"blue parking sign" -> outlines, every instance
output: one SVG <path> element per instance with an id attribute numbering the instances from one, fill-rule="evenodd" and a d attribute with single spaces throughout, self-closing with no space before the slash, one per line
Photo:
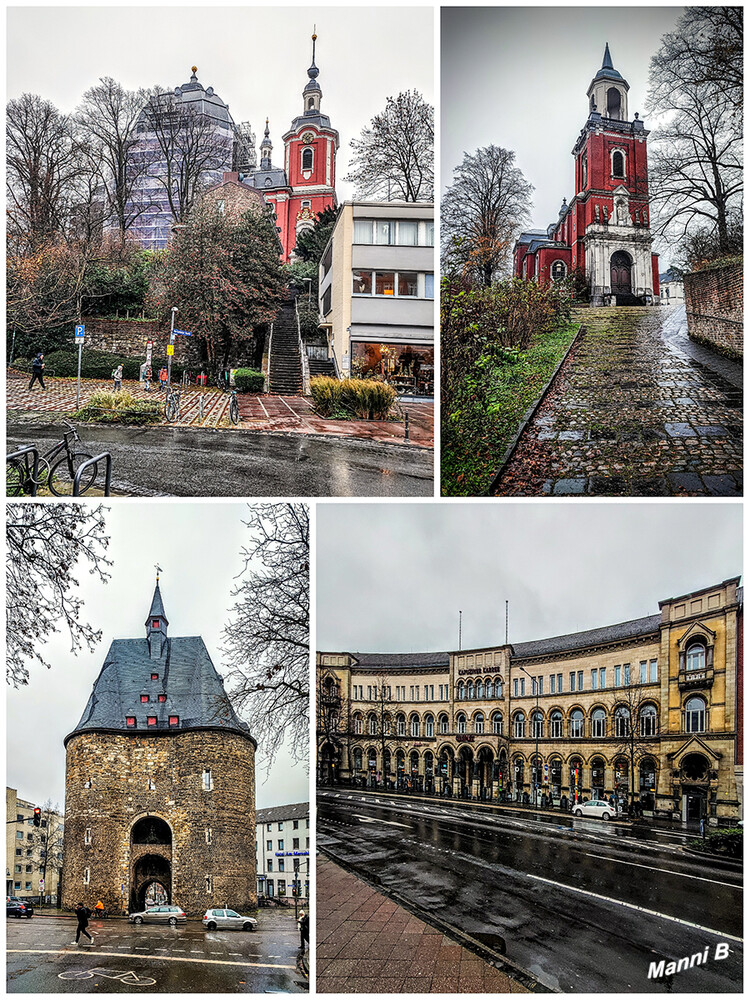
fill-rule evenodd
<path id="1" fill-rule="evenodd" d="M 84 338 L 85 332 L 85 327 L 82 323 L 81 325 L 75 325 L 75 334 L 76 340 Z"/>

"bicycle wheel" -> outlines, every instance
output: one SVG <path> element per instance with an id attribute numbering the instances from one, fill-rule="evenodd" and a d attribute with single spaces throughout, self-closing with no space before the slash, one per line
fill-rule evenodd
<path id="1" fill-rule="evenodd" d="M 62 457 L 51 469 L 49 474 L 48 485 L 51 493 L 56 496 L 72 496 L 75 476 L 79 468 L 86 462 L 93 458 L 89 453 L 78 452 L 72 458 L 72 476 L 67 456 Z M 80 482 L 80 496 L 90 489 L 96 480 L 98 472 L 98 465 L 94 464 L 85 471 Z"/>
<path id="2" fill-rule="evenodd" d="M 26 485 L 26 470 L 23 461 L 19 459 L 14 459 L 6 462 L 6 496 L 19 496 L 24 494 Z"/>
<path id="3" fill-rule="evenodd" d="M 238 424 L 240 419 L 239 405 L 236 397 L 233 397 L 230 402 L 229 413 L 232 424 Z"/>

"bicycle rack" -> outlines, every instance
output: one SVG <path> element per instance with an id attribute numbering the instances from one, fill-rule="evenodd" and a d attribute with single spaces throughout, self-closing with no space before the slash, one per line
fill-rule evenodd
<path id="1" fill-rule="evenodd" d="M 37 496 L 37 482 L 39 458 L 39 452 L 37 448 L 32 446 L 25 446 L 14 453 L 6 456 L 6 463 L 12 460 L 23 458 L 28 461 L 28 454 L 33 455 L 33 463 L 31 473 L 31 496 Z"/>
<path id="2" fill-rule="evenodd" d="M 112 461 L 111 453 L 103 453 L 90 459 L 80 466 L 75 475 L 73 487 L 73 496 L 80 496 L 80 481 L 85 470 L 105 459 L 106 465 L 104 495 L 108 497 L 110 496 Z"/>

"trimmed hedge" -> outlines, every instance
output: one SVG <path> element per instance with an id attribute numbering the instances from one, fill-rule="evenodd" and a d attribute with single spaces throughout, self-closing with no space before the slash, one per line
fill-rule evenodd
<path id="1" fill-rule="evenodd" d="M 245 368 L 241 368 L 234 371 L 234 381 L 236 389 L 240 392 L 245 393 L 262 393 L 265 386 L 265 377 L 262 372 L 253 369 Z"/>
<path id="2" fill-rule="evenodd" d="M 338 417 L 342 415 L 364 419 L 388 419 L 397 397 L 396 390 L 388 384 L 374 380 L 356 379 L 340 380 L 326 376 L 316 376 L 310 380 L 310 389 L 316 412 L 325 417 Z"/>
<path id="3" fill-rule="evenodd" d="M 81 373 L 82 378 L 103 379 L 110 379 L 113 371 L 121 364 L 123 368 L 123 378 L 127 380 L 139 380 L 140 367 L 146 360 L 145 355 L 138 357 L 127 357 L 107 352 L 84 348 L 82 352 Z M 54 351 L 45 355 L 45 372 L 51 373 L 56 377 L 76 377 L 78 368 L 78 352 Z M 151 369 L 154 380 L 158 379 L 158 372 L 163 367 L 167 367 L 167 359 L 152 357 Z M 181 379 L 185 365 L 172 362 L 172 381 Z"/>
<path id="4" fill-rule="evenodd" d="M 690 841 L 690 846 L 694 849 L 708 854 L 738 859 L 742 859 L 743 833 L 743 828 L 729 828 L 710 832 L 706 834 L 705 838 Z"/>
<path id="5" fill-rule="evenodd" d="M 99 392 L 93 393 L 86 404 L 74 415 L 74 419 L 86 422 L 133 424 L 155 423 L 160 421 L 162 414 L 162 407 L 159 403 L 138 399 L 128 392 L 121 391 L 116 393 Z"/>

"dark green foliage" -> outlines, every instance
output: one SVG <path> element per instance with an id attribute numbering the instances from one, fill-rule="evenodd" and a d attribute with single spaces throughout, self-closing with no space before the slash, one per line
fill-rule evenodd
<path id="1" fill-rule="evenodd" d="M 137 357 L 125 357 L 110 353 L 84 348 L 82 355 L 81 376 L 85 378 L 98 379 L 110 379 L 113 370 L 123 364 L 123 378 L 127 380 L 138 380 L 140 373 L 140 365 L 146 361 L 145 355 Z M 45 372 L 54 377 L 77 377 L 78 351 L 53 351 L 45 356 Z M 152 369 L 153 381 L 157 381 L 159 369 L 167 366 L 167 359 L 152 358 Z M 184 365 L 173 363 L 171 371 L 173 381 L 180 379 L 184 369 Z"/>
<path id="2" fill-rule="evenodd" d="M 262 372 L 246 368 L 241 368 L 234 371 L 234 380 L 236 389 L 240 392 L 245 393 L 262 393 L 265 385 L 265 378 Z"/>
<path id="3" fill-rule="evenodd" d="M 83 315 L 113 316 L 139 312 L 144 309 L 148 285 L 149 251 L 143 251 L 132 256 L 130 261 L 122 265 L 102 263 L 92 264 L 87 272 L 83 293 L 82 306 Z"/>
<path id="4" fill-rule="evenodd" d="M 690 841 L 690 846 L 694 849 L 710 854 L 739 859 L 742 859 L 743 833 L 743 828 L 731 828 L 709 832 L 703 839 Z"/>
<path id="5" fill-rule="evenodd" d="M 319 315 L 316 307 L 308 308 L 306 301 L 298 300 L 298 309 L 301 335 L 303 342 L 312 341 L 321 339 L 321 332 L 319 324 Z M 321 342 L 325 342 L 324 335 Z"/>
<path id="6" fill-rule="evenodd" d="M 303 261 L 318 264 L 332 233 L 338 213 L 332 207 L 328 207 L 322 212 L 317 213 L 316 221 L 312 228 L 303 230 L 298 236 L 295 248 L 295 255 Z"/>

